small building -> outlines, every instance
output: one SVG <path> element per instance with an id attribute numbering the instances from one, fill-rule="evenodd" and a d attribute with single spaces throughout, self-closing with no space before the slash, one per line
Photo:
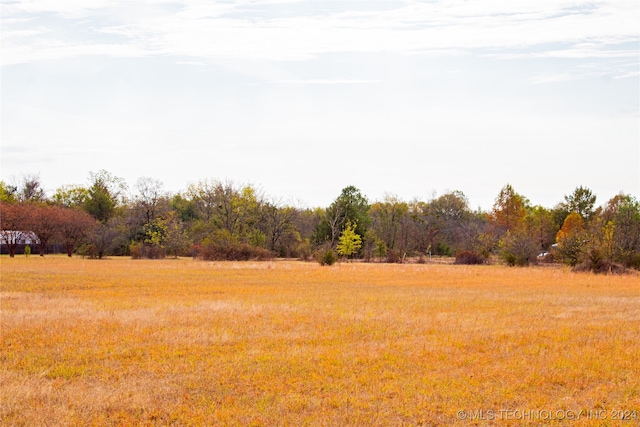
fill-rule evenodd
<path id="1" fill-rule="evenodd" d="M 0 254 L 9 254 L 9 247 L 8 243 L 12 243 L 16 245 L 16 254 L 23 254 L 25 246 L 39 245 L 40 241 L 35 233 L 31 231 L 2 230 L 0 233 Z"/>

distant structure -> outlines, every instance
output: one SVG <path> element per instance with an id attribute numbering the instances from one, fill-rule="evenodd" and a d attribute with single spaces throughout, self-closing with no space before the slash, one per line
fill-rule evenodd
<path id="1" fill-rule="evenodd" d="M 24 248 L 28 245 L 39 245 L 40 241 L 35 233 L 31 231 L 3 230 L 0 233 L 0 254 L 9 254 L 9 245 L 11 244 L 16 246 L 16 253 L 20 254 L 24 253 Z"/>

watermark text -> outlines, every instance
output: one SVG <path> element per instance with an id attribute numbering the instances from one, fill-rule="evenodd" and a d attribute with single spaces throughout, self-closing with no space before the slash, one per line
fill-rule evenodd
<path id="1" fill-rule="evenodd" d="M 479 409 L 477 410 L 458 410 L 457 415 L 458 420 L 483 421 L 506 420 L 531 421 L 552 421 L 557 420 L 561 421 L 586 420 L 594 420 L 635 421 L 640 419 L 640 411 L 636 410 L 607 410 L 603 409 L 583 410 L 579 410 L 555 409 L 551 410 L 539 409 Z"/>

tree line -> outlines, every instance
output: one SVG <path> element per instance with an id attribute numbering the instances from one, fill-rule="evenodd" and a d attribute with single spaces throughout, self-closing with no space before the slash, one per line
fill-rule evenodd
<path id="1" fill-rule="evenodd" d="M 459 263 L 487 263 L 498 258 L 510 265 L 526 265 L 542 262 L 562 262 L 576 268 L 601 272 L 631 268 L 640 270 L 640 202 L 630 194 L 619 193 L 602 205 L 596 205 L 596 197 L 590 189 L 580 186 L 551 208 L 532 204 L 508 183 L 500 190 L 490 211 L 472 210 L 463 191 L 452 191 L 427 201 L 417 200 L 405 201 L 392 194 L 372 203 L 355 186 L 346 186 L 329 207 L 301 208 L 271 199 L 253 186 L 214 179 L 203 179 L 176 193 L 164 191 L 162 181 L 147 177 L 139 178 L 131 189 L 122 178 L 102 170 L 90 173 L 87 185 L 64 185 L 48 197 L 38 176 L 28 175 L 12 184 L 0 182 L 0 205 L 1 237 L 10 257 L 15 255 L 26 233 L 33 232 L 38 238 L 38 252 L 42 256 L 51 251 L 54 243 L 63 246 L 68 256 L 76 254 L 100 258 L 110 255 L 127 255 L 136 258 L 154 258 L 192 256 L 207 260 L 266 259 L 276 257 L 314 259 L 329 264 L 340 258 L 382 262 L 403 262 L 411 258 L 420 262 L 432 256 L 452 256 Z"/>

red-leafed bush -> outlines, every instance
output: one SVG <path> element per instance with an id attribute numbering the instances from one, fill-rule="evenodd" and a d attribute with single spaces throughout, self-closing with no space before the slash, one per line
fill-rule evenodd
<path id="1" fill-rule="evenodd" d="M 454 264 L 469 265 L 477 265 L 485 263 L 485 258 L 479 254 L 469 251 L 461 251 L 456 257 Z"/>

